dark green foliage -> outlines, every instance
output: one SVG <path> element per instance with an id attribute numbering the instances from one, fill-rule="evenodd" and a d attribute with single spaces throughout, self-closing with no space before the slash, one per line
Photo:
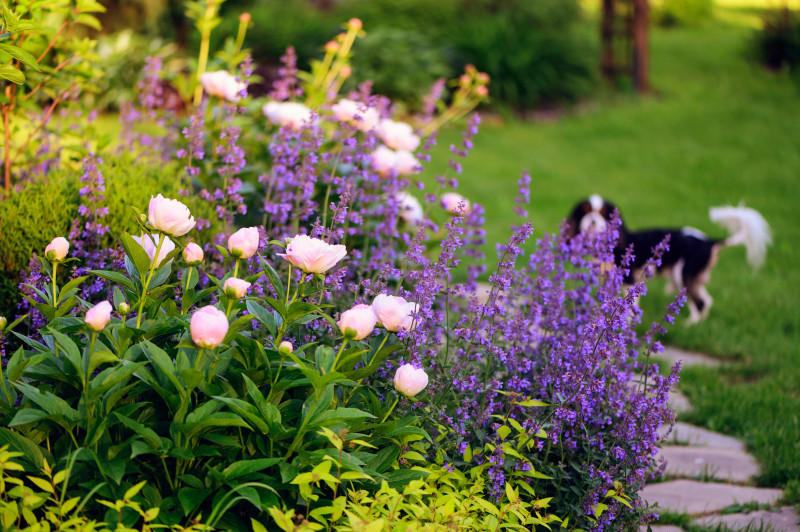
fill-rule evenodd
<path id="1" fill-rule="evenodd" d="M 653 19 L 660 25 L 666 27 L 691 24 L 696 24 L 710 19 L 713 13 L 713 0 L 665 0 L 653 4 Z"/>
<path id="2" fill-rule="evenodd" d="M 785 66 L 793 69 L 800 65 L 800 16 L 794 11 L 784 8 L 785 9 L 765 10 L 763 17 L 763 29 L 755 34 L 753 41 L 754 50 L 760 62 L 772 69 L 778 70 Z"/>
<path id="3" fill-rule="evenodd" d="M 357 50 L 352 59 L 353 77 L 348 80 L 348 86 L 353 89 L 360 83 L 367 80 L 373 81 L 373 92 L 407 104 L 413 108 L 418 107 L 422 98 L 437 79 L 443 77 L 451 77 L 452 73 L 447 62 L 444 52 L 428 38 L 417 31 L 387 27 L 379 27 L 373 31 L 368 32 L 365 38 L 357 43 Z"/>

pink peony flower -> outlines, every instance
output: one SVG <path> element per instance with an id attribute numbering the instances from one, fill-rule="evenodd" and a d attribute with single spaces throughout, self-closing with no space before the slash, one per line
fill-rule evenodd
<path id="1" fill-rule="evenodd" d="M 300 129 L 305 124 L 312 123 L 312 113 L 309 108 L 301 104 L 294 102 L 283 102 L 271 101 L 264 105 L 262 109 L 263 114 L 274 124 L 296 130 Z"/>
<path id="2" fill-rule="evenodd" d="M 395 151 L 385 146 L 381 145 L 371 154 L 371 164 L 374 170 L 383 177 L 387 176 L 394 172 L 399 176 L 411 175 L 418 172 L 419 162 L 409 151 Z"/>
<path id="3" fill-rule="evenodd" d="M 374 108 L 362 103 L 347 99 L 342 99 L 331 107 L 335 120 L 342 122 L 353 124 L 359 129 L 365 132 L 375 128 L 380 118 L 378 111 Z"/>
<path id="4" fill-rule="evenodd" d="M 330 245 L 322 240 L 304 235 L 296 235 L 287 246 L 285 254 L 278 254 L 293 265 L 307 273 L 325 273 L 348 254 L 345 245 Z"/>
<path id="5" fill-rule="evenodd" d="M 236 77 L 225 71 L 217 71 L 213 72 L 207 72 L 201 75 L 200 80 L 204 90 L 207 94 L 221 98 L 231 102 L 237 102 L 240 98 L 240 92 L 246 88 L 246 84 L 236 80 Z"/>
<path id="6" fill-rule="evenodd" d="M 412 302 L 408 302 L 402 297 L 380 294 L 373 299 L 372 308 L 378 320 L 378 324 L 392 332 L 397 332 L 398 330 L 411 331 L 416 327 L 416 322 L 413 315 L 418 311 L 418 305 Z"/>
<path id="7" fill-rule="evenodd" d="M 245 296 L 251 284 L 244 280 L 230 276 L 223 284 L 223 290 L 226 295 L 231 298 L 240 299 Z"/>
<path id="8" fill-rule="evenodd" d="M 379 138 L 389 147 L 396 150 L 401 150 L 413 152 L 420 145 L 420 138 L 414 134 L 411 125 L 401 122 L 396 122 L 390 119 L 383 119 L 379 124 L 376 131 Z"/>
<path id="9" fill-rule="evenodd" d="M 139 237 L 132 237 L 135 241 L 141 245 L 147 254 L 154 266 L 158 267 L 168 254 L 172 252 L 175 248 L 175 245 L 167 236 L 146 234 Z M 159 242 L 162 237 L 164 238 L 164 242 L 161 246 L 157 259 L 154 259 L 156 250 Z"/>
<path id="10" fill-rule="evenodd" d="M 177 200 L 164 198 L 160 193 L 155 197 L 151 196 L 148 209 L 148 221 L 152 227 L 171 236 L 182 236 L 189 232 L 195 225 L 196 223 L 189 210 L 184 204 Z"/>
<path id="11" fill-rule="evenodd" d="M 107 301 L 102 301 L 87 311 L 85 315 L 85 322 L 89 328 L 96 332 L 101 331 L 108 323 L 110 319 L 112 310 L 112 305 Z"/>
<path id="12" fill-rule="evenodd" d="M 241 228 L 228 238 L 228 249 L 232 256 L 243 259 L 247 259 L 253 256 L 256 252 L 259 246 L 259 234 L 257 227 Z"/>
<path id="13" fill-rule="evenodd" d="M 410 364 L 404 364 L 397 369 L 394 378 L 394 386 L 396 390 L 409 397 L 414 397 L 428 385 L 428 377 L 423 369 L 416 369 Z"/>
<path id="14" fill-rule="evenodd" d="M 66 238 L 62 237 L 56 237 L 45 248 L 45 257 L 52 262 L 61 262 L 66 256 L 69 250 L 70 245 Z"/>
<path id="15" fill-rule="evenodd" d="M 398 193 L 396 197 L 399 203 L 399 217 L 410 226 L 415 227 L 424 220 L 424 211 L 419 201 L 412 195 L 408 192 L 403 191 Z"/>
<path id="16" fill-rule="evenodd" d="M 190 333 L 193 341 L 201 348 L 215 348 L 222 344 L 229 328 L 228 320 L 225 313 L 210 305 L 207 305 L 197 310 L 192 316 L 190 323 Z"/>
<path id="17" fill-rule="evenodd" d="M 182 255 L 186 263 L 192 265 L 196 265 L 202 263 L 204 257 L 204 253 L 201 247 L 194 242 L 188 244 L 184 250 L 183 249 Z"/>
<path id="18" fill-rule="evenodd" d="M 359 304 L 342 313 L 339 320 L 338 325 L 344 336 L 350 339 L 360 340 L 368 336 L 374 329 L 377 322 L 377 318 L 371 306 L 364 304 Z"/>
<path id="19" fill-rule="evenodd" d="M 441 204 L 444 209 L 451 214 L 460 215 L 468 214 L 471 210 L 471 206 L 469 201 L 458 193 L 453 192 L 449 192 L 441 195 Z"/>

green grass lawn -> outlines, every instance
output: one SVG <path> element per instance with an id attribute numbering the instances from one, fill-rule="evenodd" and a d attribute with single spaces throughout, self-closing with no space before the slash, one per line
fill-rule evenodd
<path id="1" fill-rule="evenodd" d="M 746 264 L 742 247 L 724 250 L 708 288 L 715 301 L 708 320 L 691 328 L 681 321 L 668 333 L 667 343 L 716 355 L 731 362 L 724 370 L 694 369 L 684 371 L 680 386 L 696 407 L 689 420 L 744 439 L 763 466 L 762 485 L 779 486 L 800 482 L 800 454 L 795 450 L 800 437 L 800 186 L 800 84 L 786 73 L 772 74 L 746 59 L 747 42 L 758 23 L 758 13 L 741 2 L 717 9 L 716 20 L 693 28 L 655 29 L 652 35 L 652 82 L 655 94 L 645 97 L 605 94 L 565 112 L 561 118 L 549 123 L 484 122 L 461 178 L 460 192 L 485 206 L 489 242 L 497 242 L 507 237 L 518 176 L 524 168 L 532 174 L 531 214 L 538 236 L 554 231 L 576 201 L 596 192 L 617 203 L 629 228 L 694 226 L 713 236 L 724 236 L 724 230 L 708 221 L 708 207 L 743 202 L 763 213 L 773 228 L 774 242 L 764 267 L 754 275 Z M 663 284 L 656 282 L 642 303 L 648 319 L 657 319 L 670 299 L 662 293 Z M 445 172 L 448 144 L 459 141 L 460 130 L 443 132 L 430 170 Z M 594 35 L 595 21 L 587 21 L 587 33 Z"/>

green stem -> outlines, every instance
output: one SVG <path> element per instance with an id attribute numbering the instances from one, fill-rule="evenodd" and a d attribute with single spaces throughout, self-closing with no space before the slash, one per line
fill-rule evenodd
<path id="1" fill-rule="evenodd" d="M 345 337 L 340 348 L 335 357 L 332 368 L 332 371 L 335 371 L 340 357 L 344 350 L 349 340 Z"/>
<path id="2" fill-rule="evenodd" d="M 291 279 L 292 267 L 290 263 L 288 276 L 287 280 L 286 295 L 286 305 L 288 308 L 289 302 L 289 296 L 291 284 Z"/>
<path id="3" fill-rule="evenodd" d="M 52 275 L 51 279 L 52 283 L 52 288 L 53 306 L 57 308 L 58 302 L 58 289 L 56 280 L 57 276 L 57 272 L 58 262 L 52 262 Z"/>
<path id="4" fill-rule="evenodd" d="M 201 35 L 201 43 L 198 61 L 198 66 L 196 82 L 197 84 L 195 91 L 193 104 L 196 106 L 199 105 L 202 99 L 203 89 L 200 80 L 201 76 L 205 73 L 206 69 L 209 52 L 210 38 L 211 28 L 210 23 L 216 12 L 217 0 L 207 0 L 206 10 L 202 21 L 204 25 Z"/>
<path id="5" fill-rule="evenodd" d="M 142 317 L 142 313 L 147 292 L 147 290 L 152 279 L 156 263 L 157 263 L 161 247 L 166 237 L 162 234 L 159 239 L 153 259 L 151 261 L 150 267 L 147 275 L 145 281 L 139 303 L 137 314 L 136 328 L 140 328 Z M 152 234 L 142 235 L 142 239 L 147 238 L 152 238 Z"/>
<path id="6" fill-rule="evenodd" d="M 392 406 L 386 414 L 381 421 L 381 424 L 385 423 L 391 413 L 392 413 L 399 401 L 399 395 L 398 395 L 395 400 Z"/>

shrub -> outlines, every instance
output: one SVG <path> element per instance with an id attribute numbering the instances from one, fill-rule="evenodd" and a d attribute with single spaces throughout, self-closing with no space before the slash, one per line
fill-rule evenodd
<path id="1" fill-rule="evenodd" d="M 710 19 L 713 13 L 714 0 L 662 0 L 659 2 L 655 2 L 653 6 L 653 18 L 657 24 L 667 27 L 681 25 L 687 25 L 696 24 Z"/>
<path id="2" fill-rule="evenodd" d="M 760 62 L 769 68 L 776 70 L 786 67 L 793 69 L 800 65 L 800 16 L 797 12 L 785 8 L 765 10 L 763 16 L 763 29 L 755 34 L 753 41 L 756 56 Z"/>

